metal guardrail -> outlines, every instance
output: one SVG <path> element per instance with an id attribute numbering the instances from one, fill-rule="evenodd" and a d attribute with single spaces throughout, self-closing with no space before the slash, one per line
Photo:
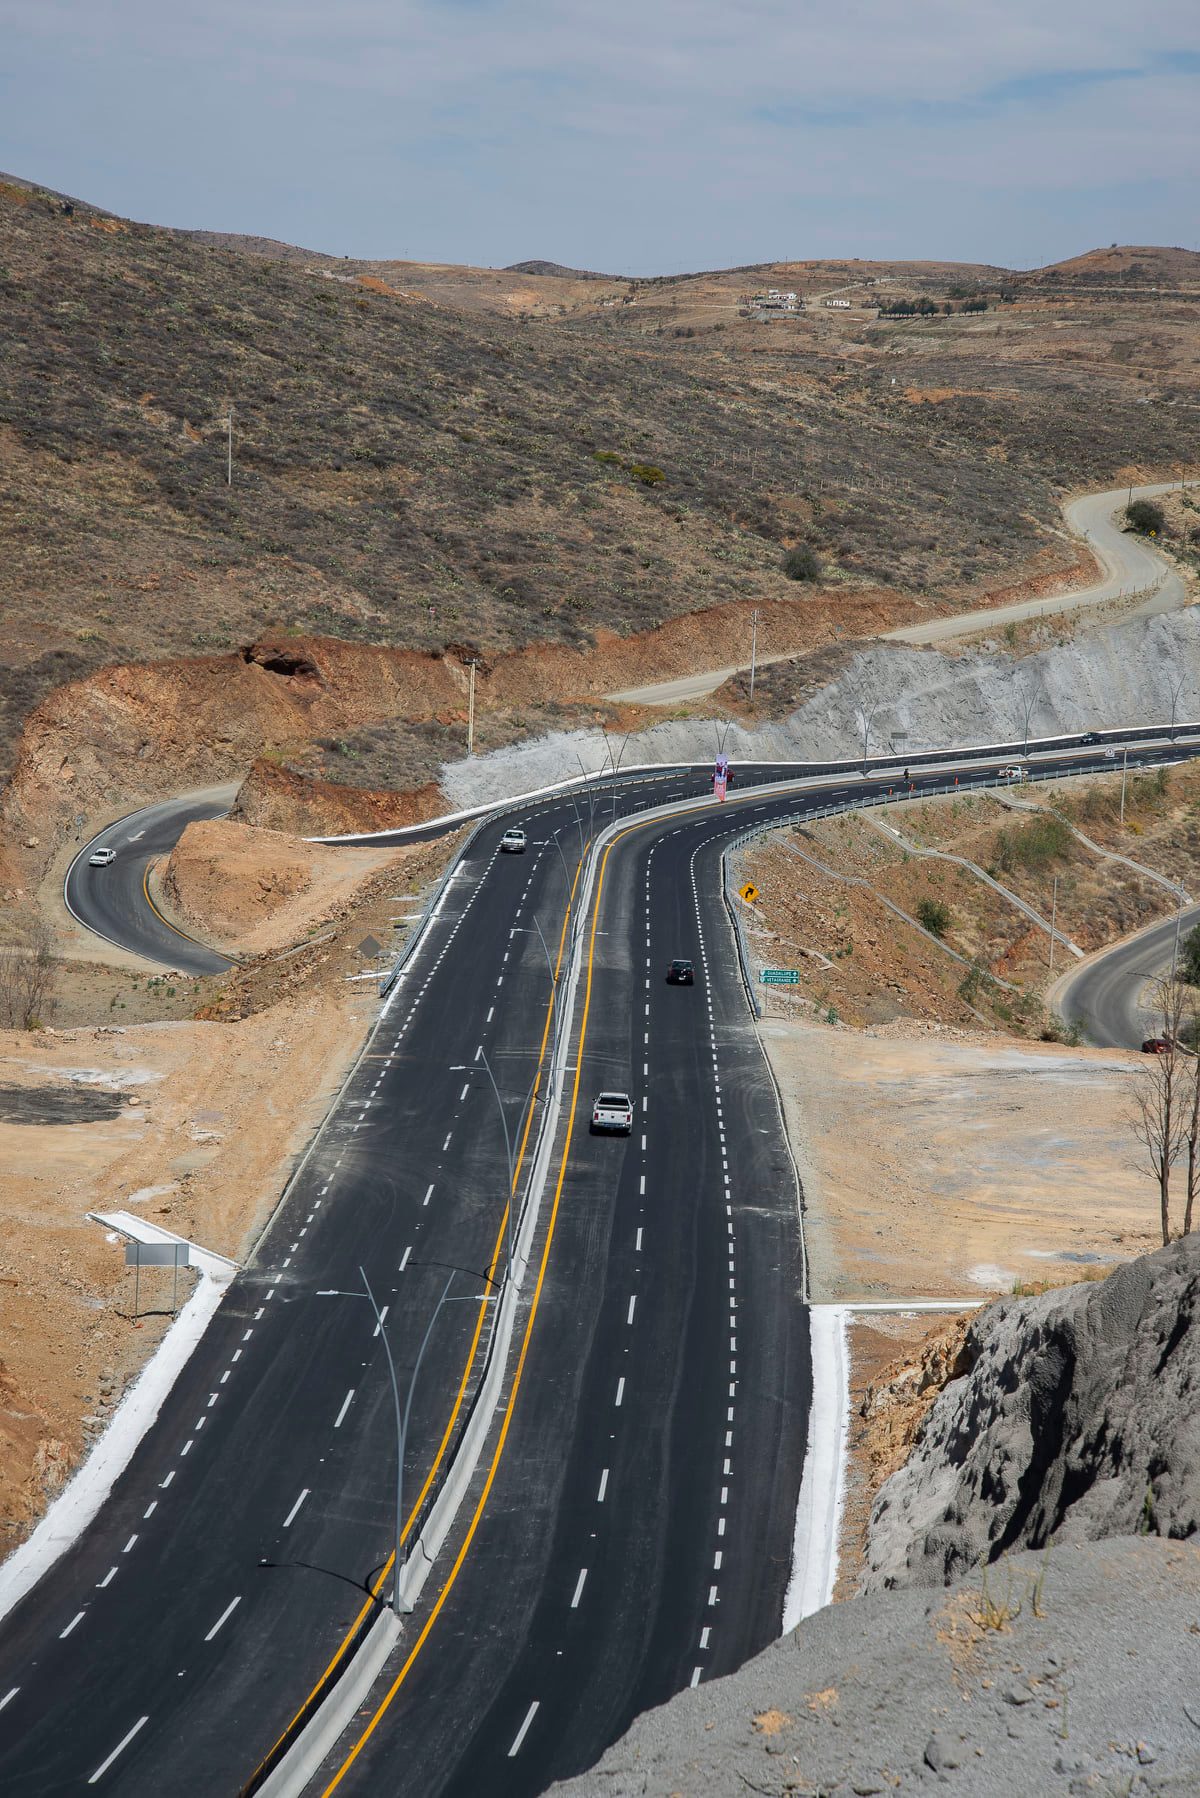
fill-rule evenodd
<path id="1" fill-rule="evenodd" d="M 880 805 L 902 804 L 946 796 L 954 797 L 982 789 L 995 788 L 1006 790 L 1041 782 L 1085 778 L 1102 771 L 1095 769 L 1064 771 L 1052 768 L 1030 768 L 1020 783 L 989 776 L 983 769 L 970 774 L 965 783 L 958 779 L 934 786 L 924 784 L 910 792 L 869 791 L 852 798 L 828 802 L 802 814 L 806 819 L 818 820 Z M 754 1018 L 763 1018 L 754 971 L 754 964 L 732 886 L 730 856 L 753 840 L 785 826 L 787 820 L 777 816 L 742 830 L 727 843 L 721 855 L 722 895 L 734 932 L 741 977 Z M 794 776 L 774 774 L 766 784 L 777 784 Z M 1196 732 L 1200 727 L 1178 727 L 1173 736 Z M 910 764 L 917 764 L 916 756 L 909 758 Z M 1138 732 L 1139 739 L 1150 735 Z M 861 764 L 857 772 L 862 779 Z"/>

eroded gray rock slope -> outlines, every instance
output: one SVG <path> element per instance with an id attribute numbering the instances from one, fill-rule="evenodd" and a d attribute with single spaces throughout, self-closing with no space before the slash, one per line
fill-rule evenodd
<path id="1" fill-rule="evenodd" d="M 1200 1331 L 1195 1326 L 1200 1297 L 1200 1236 L 1194 1236 L 1127 1265 L 1101 1283 L 1085 1284 L 988 1309 L 969 1332 L 965 1349 L 974 1366 L 938 1396 L 908 1462 L 880 1489 L 871 1520 L 865 1587 L 940 1585 L 1009 1549 L 1140 1533 L 1185 1538 L 1200 1532 Z"/>
<path id="2" fill-rule="evenodd" d="M 989 1572 L 987 1600 L 978 1575 L 948 1591 L 882 1592 L 825 1609 L 728 1678 L 686 1691 L 665 1707 L 645 1714 L 589 1773 L 552 1789 L 566 1798 L 721 1798 L 948 1792 L 962 1798 L 1118 1798 L 1200 1794 L 1200 1550 L 1189 1544 L 1128 1538 L 1019 1554 Z"/>
<path id="3" fill-rule="evenodd" d="M 820 1612 L 731 1677 L 691 1690 L 640 1719 L 588 1774 L 553 1789 L 572 1798 L 724 1798 L 724 1794 L 861 1794 L 945 1790 L 971 1798 L 1200 1796 L 1200 1391 L 1200 1239 L 1194 1237 L 1131 1263 L 1106 1280 L 997 1305 L 978 1319 L 968 1338 L 972 1366 L 935 1401 L 909 1462 L 881 1489 L 872 1520 L 866 1594 Z"/>
<path id="4" fill-rule="evenodd" d="M 1033 739 L 1089 729 L 1171 720 L 1173 699 L 1179 720 L 1200 718 L 1200 610 L 1193 608 L 1108 628 L 1024 658 L 1016 668 L 1007 654 L 959 654 L 881 643 L 864 646 L 848 670 L 784 717 L 748 726 L 724 722 L 721 740 L 734 762 L 852 757 L 862 754 L 861 694 L 869 694 L 873 708 L 869 742 L 873 755 L 893 751 L 919 757 L 922 750 L 968 744 L 1023 740 L 1025 705 L 1032 704 L 1028 730 Z M 610 749 L 599 731 L 560 732 L 443 766 L 440 782 L 455 807 L 509 799 L 515 794 L 578 774 L 581 763 L 593 771 L 605 763 Z M 629 737 L 622 764 L 703 760 L 715 754 L 718 728 L 701 699 L 682 709 L 684 713 Z"/>

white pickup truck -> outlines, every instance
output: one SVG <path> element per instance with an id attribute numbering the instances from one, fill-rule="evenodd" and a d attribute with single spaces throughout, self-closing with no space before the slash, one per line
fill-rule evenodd
<path id="1" fill-rule="evenodd" d="M 630 1134 L 633 1126 L 633 1108 L 631 1099 L 627 1094 L 618 1092 L 602 1092 L 597 1096 L 592 1109 L 590 1128 L 591 1134 L 604 1133 Z"/>

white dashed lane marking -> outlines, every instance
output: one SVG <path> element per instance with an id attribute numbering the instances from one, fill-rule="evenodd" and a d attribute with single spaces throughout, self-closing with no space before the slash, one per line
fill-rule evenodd
<path id="1" fill-rule="evenodd" d="M 540 1701 L 535 1700 L 531 1704 L 508 1752 L 508 1758 L 513 1758 L 519 1753 L 521 1746 L 539 1708 Z"/>
<path id="2" fill-rule="evenodd" d="M 290 1527 L 310 1493 L 310 1489 L 305 1488 L 300 1493 L 284 1521 L 282 1526 L 285 1530 Z"/>
<path id="3" fill-rule="evenodd" d="M 148 1715 L 142 1715 L 112 1751 L 88 1779 L 88 1785 L 95 1785 L 148 1721 Z"/>
<path id="4" fill-rule="evenodd" d="M 215 1637 L 241 1601 L 241 1596 L 237 1595 L 229 1604 L 205 1636 L 205 1642 L 211 1642 Z"/>

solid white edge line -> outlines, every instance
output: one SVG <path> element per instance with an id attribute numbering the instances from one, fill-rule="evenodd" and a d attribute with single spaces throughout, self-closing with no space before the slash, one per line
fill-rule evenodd
<path id="1" fill-rule="evenodd" d="M 92 1786 L 99 1781 L 108 1769 L 148 1721 L 148 1715 L 142 1715 L 114 1749 L 89 1778 L 87 1783 Z"/>
<path id="2" fill-rule="evenodd" d="M 838 1539 L 843 1503 L 850 1400 L 846 1307 L 838 1305 L 809 1306 L 813 1388 L 808 1440 L 795 1522 L 791 1576 L 785 1596 L 782 1628 L 786 1632 L 831 1601 L 838 1565 Z"/>
<path id="3" fill-rule="evenodd" d="M 535 1700 L 531 1704 L 508 1752 L 508 1758 L 514 1758 L 518 1753 L 528 1730 L 539 1708 L 540 1701 Z"/>

